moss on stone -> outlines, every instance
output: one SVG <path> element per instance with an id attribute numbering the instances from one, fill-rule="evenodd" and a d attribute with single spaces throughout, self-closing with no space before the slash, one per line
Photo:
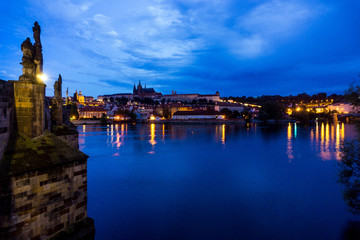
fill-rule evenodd
<path id="1" fill-rule="evenodd" d="M 18 133 L 9 143 L 2 160 L 2 165 L 0 169 L 0 175 L 10 175 L 54 166 L 73 161 L 87 160 L 88 156 L 77 149 L 70 146 L 67 143 L 60 139 L 54 134 L 46 131 L 43 135 L 32 139 L 22 134 Z"/>
<path id="2" fill-rule="evenodd" d="M 76 134 L 78 133 L 76 128 L 72 123 L 71 126 L 61 125 L 63 126 L 54 126 L 51 130 L 55 135 L 60 136 L 67 135 Z"/>

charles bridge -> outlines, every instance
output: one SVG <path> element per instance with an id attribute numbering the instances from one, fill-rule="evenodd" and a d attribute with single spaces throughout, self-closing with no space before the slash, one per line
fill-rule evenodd
<path id="1" fill-rule="evenodd" d="M 0 79 L 0 239 L 93 239 L 95 234 L 94 221 L 87 216 L 87 155 L 78 150 L 78 133 L 75 127 L 68 120 L 68 115 L 62 101 L 62 76 L 60 75 L 54 86 L 54 97 L 51 101 L 45 97 L 45 90 L 46 86 L 42 80 L 43 72 L 43 63 L 42 46 L 40 38 L 41 28 L 36 21 L 33 28 L 34 45 L 28 37 L 21 45 L 23 73 L 18 80 L 5 81 Z"/>

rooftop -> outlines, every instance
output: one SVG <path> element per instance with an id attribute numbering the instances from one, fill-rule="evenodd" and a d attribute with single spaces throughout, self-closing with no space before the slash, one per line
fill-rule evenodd
<path id="1" fill-rule="evenodd" d="M 184 116 L 187 115 L 185 116 L 202 115 L 220 115 L 222 114 L 218 111 L 212 110 L 196 110 L 192 111 L 178 111 L 173 114 L 175 116 L 180 116 L 180 115 Z"/>
<path id="2" fill-rule="evenodd" d="M 100 106 L 85 106 L 79 109 L 80 112 L 85 112 L 89 111 L 94 112 L 105 112 L 107 111 L 104 107 Z"/>

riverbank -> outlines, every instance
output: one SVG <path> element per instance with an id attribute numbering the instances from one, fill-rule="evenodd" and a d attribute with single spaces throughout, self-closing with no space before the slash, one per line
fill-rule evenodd
<path id="1" fill-rule="evenodd" d="M 173 124 L 226 124 L 243 124 L 247 122 L 243 119 L 232 119 L 228 120 L 220 119 L 198 119 L 186 120 L 171 119 L 167 120 L 150 120 L 146 122 L 136 122 L 137 123 L 139 124 L 144 123 L 152 123 Z M 79 120 L 72 120 L 71 122 L 75 125 L 101 125 L 101 121 L 98 119 L 81 119 Z M 113 121 L 111 120 L 106 123 L 109 124 L 115 124 L 136 123 L 132 121 Z M 281 120 L 270 120 L 266 121 L 269 123 L 284 122 L 294 122 L 294 120 L 288 119 L 285 119 Z M 255 120 L 251 120 L 251 123 L 261 123 L 265 121 Z"/>
<path id="2" fill-rule="evenodd" d="M 175 120 L 172 119 L 168 120 L 150 120 L 146 122 L 136 122 L 136 123 L 140 124 L 143 123 L 153 123 L 174 124 L 242 124 L 246 122 L 242 119 L 227 120 L 211 119 L 203 119 L 195 120 L 197 119 L 191 120 Z M 82 119 L 80 120 L 72 120 L 71 122 L 75 125 L 100 125 L 101 121 L 97 119 Z M 127 121 L 108 121 L 108 124 L 118 124 L 131 123 L 135 123 L 135 122 Z"/>

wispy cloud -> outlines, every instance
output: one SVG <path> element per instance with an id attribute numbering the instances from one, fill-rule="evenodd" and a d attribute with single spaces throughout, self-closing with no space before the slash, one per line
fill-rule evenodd
<path id="1" fill-rule="evenodd" d="M 306 76 L 301 70 L 303 66 L 302 62 L 309 62 L 314 56 L 310 51 L 318 51 L 317 47 L 308 48 L 313 42 L 317 42 L 317 46 L 328 43 L 320 36 L 322 32 L 333 33 L 332 25 L 318 21 L 325 13 L 324 6 L 329 4 L 319 0 L 268 0 L 264 1 L 252 0 L 237 1 L 233 0 L 148 0 L 122 1 L 110 0 L 105 3 L 98 0 L 27 0 L 26 10 L 20 6 L 13 6 L 14 11 L 19 11 L 31 24 L 36 17 L 42 27 L 43 45 L 45 61 L 45 70 L 50 74 L 62 73 L 65 79 L 75 79 L 69 86 L 75 86 L 82 82 L 98 95 L 104 90 L 108 93 L 116 87 L 124 90 L 138 80 L 145 80 L 149 85 L 162 87 L 156 90 L 169 91 L 175 86 L 185 88 L 190 85 L 199 90 L 203 85 L 207 88 L 213 87 L 220 90 L 224 88 L 235 91 L 233 86 L 255 89 L 258 84 L 247 84 L 243 82 L 264 79 L 266 87 L 281 88 L 282 76 L 292 77 L 297 71 Z M 320 55 L 327 51 L 323 50 L 316 59 L 324 66 L 309 63 L 309 70 L 322 75 L 334 62 Z M 21 59 L 22 54 L 19 50 L 20 39 L 14 43 L 1 43 L 1 52 L 8 51 L 8 55 L 0 63 L 6 66 L 6 59 L 17 51 L 15 59 Z M 31 26 L 26 26 L 19 20 L 15 25 L 16 38 L 21 39 L 31 35 Z M 339 45 L 341 36 L 336 39 L 330 39 L 341 53 L 347 44 Z M 17 62 L 10 67 L 4 69 L 9 74 L 16 75 L 12 69 L 21 68 Z M 16 19 L 13 15 L 5 13 L 0 19 Z M 353 48 L 348 51 L 355 59 L 359 54 Z M 311 29 L 316 21 L 323 28 Z M 339 72 L 353 70 L 344 67 Z M 336 23 L 345 19 L 336 18 Z M 10 77 L 1 72 L 1 76 Z M 278 67 L 286 64 L 284 68 Z"/>
<path id="2" fill-rule="evenodd" d="M 288 1 L 272 0 L 254 7 L 242 16 L 238 17 L 236 27 L 240 40 L 234 42 L 239 44 L 233 49 L 233 51 L 243 57 L 256 57 L 265 54 L 275 48 L 276 42 L 279 40 L 284 40 L 302 31 L 308 21 L 312 18 L 316 16 L 318 6 L 314 5 L 309 6 L 307 4 L 295 1 Z"/>
<path id="3" fill-rule="evenodd" d="M 244 16 L 239 19 L 239 26 L 245 29 L 250 32 L 260 33 L 265 36 L 272 37 L 279 37 L 279 33 L 281 36 L 290 34 L 299 31 L 299 27 L 302 27 L 316 12 L 316 6 L 314 9 L 314 5 L 309 6 L 305 3 L 293 1 L 287 1 L 273 0 L 257 6 L 251 10 Z"/>
<path id="4" fill-rule="evenodd" d="M 2 76 L 3 74 L 4 78 L 9 78 L 13 80 L 17 78 L 18 77 L 14 74 L 9 73 L 5 70 L 1 70 L 0 72 Z"/>

